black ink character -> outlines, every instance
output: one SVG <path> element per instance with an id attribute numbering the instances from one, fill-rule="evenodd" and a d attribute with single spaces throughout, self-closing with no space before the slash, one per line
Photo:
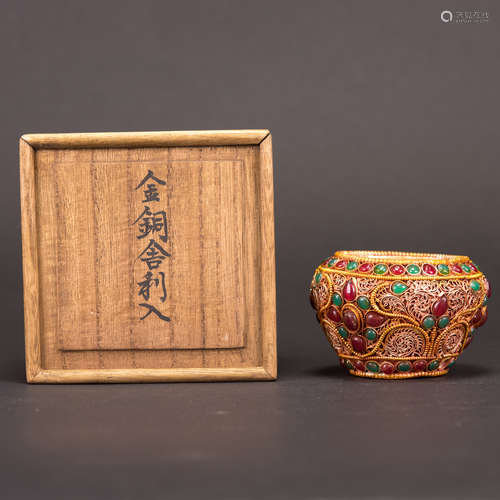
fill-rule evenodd
<path id="1" fill-rule="evenodd" d="M 156 186 L 156 184 L 147 184 L 147 188 L 144 192 L 145 198 L 146 199 L 142 200 L 143 203 L 153 201 L 160 201 L 158 190 Z"/>
<path id="2" fill-rule="evenodd" d="M 153 277 L 153 273 L 149 271 L 144 275 L 144 281 L 139 282 L 136 284 L 140 287 L 138 295 L 144 297 L 144 300 L 149 301 L 150 297 L 150 290 L 152 286 L 158 287 L 161 286 L 162 291 L 162 295 L 160 299 L 163 303 L 166 298 L 165 275 L 162 271 L 157 274 L 161 277 L 159 278 Z"/>
<path id="3" fill-rule="evenodd" d="M 150 179 L 157 183 L 157 184 L 164 185 L 166 184 L 166 182 L 154 176 L 154 173 L 150 170 L 148 170 L 148 173 L 138 185 L 135 189 L 137 190 L 138 189 L 143 185 Z"/>
<path id="4" fill-rule="evenodd" d="M 144 316 L 140 317 L 141 320 L 143 320 L 152 313 L 156 314 L 158 318 L 159 318 L 164 321 L 170 321 L 170 318 L 164 315 L 159 311 L 152 305 L 147 303 L 141 303 L 138 305 L 145 308 L 149 310 L 148 311 Z"/>
<path id="5" fill-rule="evenodd" d="M 152 213 L 149 206 L 145 206 L 144 210 L 140 216 L 135 220 L 133 224 L 141 221 L 138 226 L 140 234 L 136 239 L 141 239 L 151 233 L 163 233 L 158 237 L 164 242 L 166 242 L 168 238 L 168 229 L 166 215 L 165 211 L 160 211 Z"/>
<path id="6" fill-rule="evenodd" d="M 163 261 L 167 257 L 172 256 L 162 248 L 160 244 L 151 239 L 148 245 L 141 253 L 138 257 L 141 261 L 145 262 L 150 270 L 158 268 Z"/>

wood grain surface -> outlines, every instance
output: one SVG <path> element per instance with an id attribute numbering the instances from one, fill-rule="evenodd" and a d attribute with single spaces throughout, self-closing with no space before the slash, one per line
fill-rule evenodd
<path id="1" fill-rule="evenodd" d="M 220 130 L 218 131 L 177 131 L 155 132 L 125 132 L 115 133 L 111 132 L 95 133 L 30 134 L 23 135 L 23 140 L 36 149 L 87 148 L 148 147 L 197 146 L 244 145 L 253 145 L 258 144 L 269 134 L 269 130 Z"/>
<path id="2" fill-rule="evenodd" d="M 274 235 L 271 137 L 255 130 L 254 144 L 213 146 L 192 146 L 83 148 L 79 134 L 76 147 L 36 149 L 21 139 L 21 183 L 28 381 L 44 382 L 272 379 L 276 377 Z M 126 137 L 134 147 L 141 138 Z M 45 143 L 56 144 L 58 140 L 45 137 Z M 95 133 L 89 142 L 95 145 Z"/>

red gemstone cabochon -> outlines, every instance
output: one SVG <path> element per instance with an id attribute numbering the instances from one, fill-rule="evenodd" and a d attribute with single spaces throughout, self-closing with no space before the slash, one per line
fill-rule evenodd
<path id="1" fill-rule="evenodd" d="M 481 319 L 478 324 L 477 326 L 479 327 L 483 326 L 486 322 L 488 318 L 488 312 L 486 307 L 484 307 L 484 309 L 482 312 Z"/>
<path id="2" fill-rule="evenodd" d="M 405 270 L 406 269 L 402 266 L 397 264 L 392 266 L 391 266 L 390 270 L 391 274 L 397 275 L 401 275 L 404 274 Z"/>
<path id="3" fill-rule="evenodd" d="M 342 317 L 344 323 L 348 330 L 352 332 L 357 332 L 359 328 L 359 322 L 357 317 L 355 313 L 350 309 L 345 309 L 343 310 Z"/>
<path id="4" fill-rule="evenodd" d="M 395 370 L 395 368 L 393 364 L 389 362 L 383 362 L 380 366 L 381 371 L 385 374 L 392 374 Z"/>
<path id="5" fill-rule="evenodd" d="M 343 289 L 343 295 L 344 299 L 348 301 L 352 301 L 355 299 L 356 295 L 356 288 L 352 280 L 348 280 Z"/>
<path id="6" fill-rule="evenodd" d="M 481 309 L 478 309 L 472 318 L 472 323 L 475 324 L 481 321 L 482 317 L 482 313 Z"/>
<path id="7" fill-rule="evenodd" d="M 427 367 L 427 364 L 425 360 L 418 360 L 413 363 L 413 369 L 418 372 L 425 371 Z"/>
<path id="8" fill-rule="evenodd" d="M 355 351 L 360 352 L 365 352 L 366 348 L 366 342 L 365 338 L 357 335 L 354 335 L 351 339 L 352 346 Z"/>
<path id="9" fill-rule="evenodd" d="M 367 325 L 372 327 L 376 327 L 380 326 L 385 322 L 386 318 L 380 314 L 373 311 L 369 311 L 365 316 L 365 320 Z"/>
<path id="10" fill-rule="evenodd" d="M 371 271 L 373 267 L 374 266 L 370 263 L 364 263 L 360 265 L 358 269 L 359 272 L 367 273 Z"/>
<path id="11" fill-rule="evenodd" d="M 336 323 L 337 323 L 341 321 L 341 318 L 339 310 L 335 307 L 331 306 L 327 311 L 327 318 Z"/>
<path id="12" fill-rule="evenodd" d="M 422 268 L 424 272 L 425 273 L 429 275 L 435 275 L 437 272 L 436 268 L 433 265 L 429 264 L 424 264 Z"/>
<path id="13" fill-rule="evenodd" d="M 442 296 L 433 304 L 432 308 L 432 312 L 434 316 L 439 317 L 443 315 L 444 315 L 448 308 L 448 302 L 446 296 Z"/>
<path id="14" fill-rule="evenodd" d="M 360 371 L 365 371 L 365 367 L 364 363 L 360 360 L 356 360 L 358 359 L 354 360 L 352 362 L 355 368 Z"/>

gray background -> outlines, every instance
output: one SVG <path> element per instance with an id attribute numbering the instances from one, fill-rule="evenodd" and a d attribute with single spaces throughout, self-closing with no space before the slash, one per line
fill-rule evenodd
<path id="1" fill-rule="evenodd" d="M 2 176 L 0 188 L 2 246 L 0 373 L 0 488 L 2 498 L 140 499 L 155 498 L 309 498 L 497 498 L 500 485 L 498 462 L 499 374 L 498 308 L 493 298 L 489 321 L 451 374 L 442 378 L 400 382 L 363 380 L 344 375 L 314 319 L 305 292 L 315 266 L 334 250 L 360 248 L 467 253 L 485 270 L 493 284 L 499 283 L 498 189 L 500 54 L 500 12 L 498 3 L 475 1 L 286 1 L 248 2 L 92 1 L 3 1 L 0 12 L 0 77 Z M 24 132 L 53 132 L 218 129 L 270 128 L 274 138 L 280 380 L 270 383 L 182 384 L 102 386 L 27 386 L 24 379 L 17 138 Z M 480 25 L 443 24 L 439 19 L 442 10 L 487 9 L 491 21 Z"/>

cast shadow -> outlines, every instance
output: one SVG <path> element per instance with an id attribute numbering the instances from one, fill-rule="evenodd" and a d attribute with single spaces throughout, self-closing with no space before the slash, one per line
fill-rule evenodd
<path id="1" fill-rule="evenodd" d="M 329 377 L 327 378 L 333 377 L 348 378 L 350 375 L 344 368 L 338 365 L 329 365 L 306 371 L 308 375 L 320 377 Z"/>
<path id="2" fill-rule="evenodd" d="M 473 364 L 469 363 L 462 363 L 461 364 L 459 360 L 456 365 L 450 369 L 449 373 L 445 376 L 455 379 L 460 379 L 490 376 L 498 373 L 498 370 L 493 369 L 484 365 Z"/>
<path id="3" fill-rule="evenodd" d="M 494 375 L 498 373 L 498 370 L 492 369 L 482 365 L 467 363 L 457 363 L 444 377 L 449 380 L 452 379 L 454 380 L 467 379 L 479 377 L 486 377 Z M 349 379 L 353 377 L 342 367 L 338 365 L 329 365 L 306 371 L 307 375 L 319 377 L 332 377 Z M 442 377 L 430 377 L 434 380 L 444 378 Z"/>

